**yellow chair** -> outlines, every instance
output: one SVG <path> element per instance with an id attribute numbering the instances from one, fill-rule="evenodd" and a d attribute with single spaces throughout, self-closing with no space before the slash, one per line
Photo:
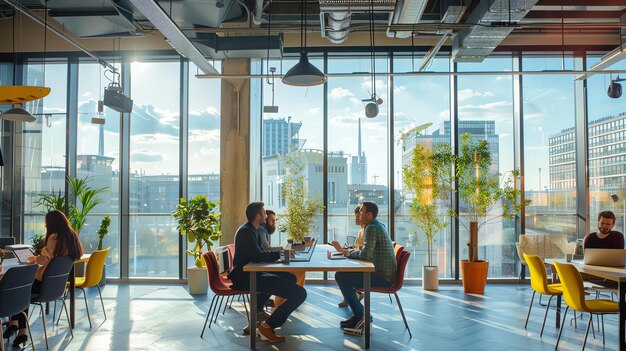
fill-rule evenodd
<path id="1" fill-rule="evenodd" d="M 548 284 L 546 268 L 542 260 L 538 255 L 529 255 L 524 253 L 523 255 L 530 272 L 531 286 L 534 291 L 530 303 L 525 326 L 526 329 L 528 323 L 535 295 L 537 293 L 550 296 L 546 309 L 540 335 L 541 337 L 544 330 L 545 324 L 551 301 L 554 296 L 562 295 L 562 291 L 561 284 Z"/>
<path id="2" fill-rule="evenodd" d="M 570 308 L 577 311 L 590 313 L 590 318 L 587 327 L 583 347 L 584 351 L 590 327 L 593 322 L 593 314 L 600 315 L 602 319 L 602 326 L 603 344 L 605 344 L 603 314 L 615 314 L 619 312 L 619 306 L 617 302 L 602 299 L 588 300 L 585 299 L 585 293 L 582 278 L 579 272 L 572 264 L 554 262 L 562 287 L 564 300 L 567 305 L 563 318 L 563 320 L 555 348 L 557 349 L 566 319 L 567 313 Z"/>
<path id="3" fill-rule="evenodd" d="M 100 288 L 99 283 L 102 278 L 102 274 L 107 255 L 108 255 L 110 248 L 94 251 L 91 255 L 87 263 L 86 271 L 84 277 L 75 277 L 75 287 L 81 289 L 83 292 L 87 314 L 90 326 L 90 328 L 92 327 L 87 301 L 86 293 L 84 289 L 92 287 L 98 287 L 98 289 L 105 319 L 106 321 L 106 314 Z"/>

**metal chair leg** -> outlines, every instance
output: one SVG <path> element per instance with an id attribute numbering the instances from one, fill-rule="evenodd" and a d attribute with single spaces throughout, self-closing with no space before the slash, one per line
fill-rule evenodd
<path id="1" fill-rule="evenodd" d="M 90 319 L 90 315 L 88 307 L 87 297 L 86 296 L 86 291 L 82 288 L 78 288 L 82 290 L 84 298 L 86 309 L 87 314 L 90 327 L 91 328 L 92 328 L 92 324 Z"/>
<path id="2" fill-rule="evenodd" d="M 560 329 L 559 333 L 555 347 L 555 350 L 557 350 L 559 344 L 563 329 L 564 329 L 566 317 L 569 309 L 569 306 L 567 306 L 565 311 L 564 314 Z"/>
<path id="3" fill-rule="evenodd" d="M 223 300 L 223 296 L 218 296 L 218 299 L 216 305 L 214 309 L 213 314 L 209 323 L 209 327 L 210 327 L 212 323 L 216 323 L 217 321 L 217 317 L 221 308 L 221 305 Z"/>
<path id="4" fill-rule="evenodd" d="M 408 330 L 410 337 L 411 338 L 412 338 L 412 334 L 409 327 L 406 319 L 403 310 L 400 300 L 397 294 L 398 293 L 394 293 L 400 311 L 406 328 Z M 366 323 L 368 322 L 367 320 Z"/>
<path id="5" fill-rule="evenodd" d="M 605 340 L 604 325 L 603 314 L 600 314 L 600 316 L 602 320 L 602 331 L 603 345 L 605 345 Z"/>
<path id="6" fill-rule="evenodd" d="M 66 304 L 65 305 L 65 300 L 61 300 L 62 302 L 62 307 L 65 311 L 66 316 L 68 323 L 68 327 L 70 331 L 72 337 L 73 339 L 73 331 L 72 329 L 70 320 L 69 315 Z"/>
<path id="7" fill-rule="evenodd" d="M 104 305 L 103 300 L 101 293 L 101 289 L 99 285 L 100 284 L 95 285 L 97 286 L 99 292 L 99 296 L 101 301 L 102 309 L 103 307 L 104 320 L 107 320 L 107 318 Z"/>
<path id="8" fill-rule="evenodd" d="M 223 308 L 222 314 L 224 315 L 227 308 L 229 304 L 229 300 L 232 298 L 234 298 L 234 294 L 233 296 L 227 296 L 226 299 L 226 303 L 224 305 L 224 310 Z"/>
<path id="9" fill-rule="evenodd" d="M 524 327 L 527 328 L 527 323 L 528 325 L 529 317 L 531 312 L 533 301 L 534 303 L 534 299 L 536 292 L 537 291 L 533 291 L 532 298 L 531 296 L 531 301 L 529 305 L 529 308 L 526 321 Z"/>
<path id="10" fill-rule="evenodd" d="M 247 305 L 246 300 L 246 295 L 243 295 L 243 302 L 244 308 L 246 312 L 246 316 L 248 320 L 248 323 L 250 323 L 250 316 Z M 248 298 L 248 303 L 249 301 L 249 296 Z"/>
<path id="11" fill-rule="evenodd" d="M 596 340 L 595 329 L 593 322 L 593 314 L 590 313 L 589 316 L 590 314 L 590 319 L 591 327 L 594 340 L 595 338 Z"/>
<path id="12" fill-rule="evenodd" d="M 540 337 L 542 337 L 545 326 L 545 321 L 546 323 L 547 316 L 551 302 L 551 301 L 554 296 L 555 295 L 551 295 L 548 302 L 545 313 L 540 334 Z"/>
<path id="13" fill-rule="evenodd" d="M 209 317 L 211 313 L 212 307 L 213 309 L 213 304 L 217 296 L 218 295 L 214 295 L 211 301 L 210 307 L 207 313 L 207 315 L 205 319 L 205 321 L 201 334 L 201 338 L 202 338 L 206 328 Z"/>
<path id="14" fill-rule="evenodd" d="M 591 315 L 588 323 L 584 340 L 582 350 L 584 351 L 586 344 L 590 327 L 593 325 L 593 319 Z"/>
<path id="15" fill-rule="evenodd" d="M 41 313 L 43 328 L 45 341 L 46 345 L 46 349 L 48 349 L 49 348 L 47 336 L 46 324 L 45 319 L 45 315 L 42 304 L 39 304 L 40 309 Z"/>
<path id="16" fill-rule="evenodd" d="M 33 340 L 30 326 L 27 314 L 23 312 L 22 312 L 25 318 L 25 322 L 26 322 L 27 329 L 31 343 L 32 351 L 35 351 L 34 344 Z"/>
<path id="17" fill-rule="evenodd" d="M 390 304 L 394 303 L 392 301 L 391 294 L 388 294 L 389 300 L 390 300 Z"/>

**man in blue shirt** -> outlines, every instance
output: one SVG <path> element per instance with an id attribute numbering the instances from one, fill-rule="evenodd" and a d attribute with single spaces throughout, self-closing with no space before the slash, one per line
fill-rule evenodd
<path id="1" fill-rule="evenodd" d="M 296 284 L 296 279 L 293 274 L 282 272 L 269 273 L 260 271 L 257 275 L 258 307 L 262 308 L 272 294 L 286 299 L 262 324 L 258 323 L 257 328 L 263 339 L 272 342 L 278 342 L 285 341 L 284 337 L 276 335 L 274 329 L 283 325 L 290 314 L 305 301 L 307 294 L 304 288 Z M 233 268 L 228 276 L 232 280 L 234 289 L 243 290 L 249 290 L 249 272 L 244 272 L 242 267 L 251 262 L 272 262 L 279 259 L 280 253 L 264 251 L 261 246 L 260 236 L 258 232 L 259 227 L 266 221 L 266 213 L 263 202 L 253 202 L 248 205 L 246 209 L 247 222 L 238 229 L 235 235 L 235 252 L 233 260 Z"/>

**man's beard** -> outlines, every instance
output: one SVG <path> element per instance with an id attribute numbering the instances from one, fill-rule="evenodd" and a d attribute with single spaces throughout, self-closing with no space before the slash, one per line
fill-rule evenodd
<path id="1" fill-rule="evenodd" d="M 609 229 L 603 229 L 599 228 L 600 233 L 604 234 L 608 234 L 612 231 Z"/>
<path id="2" fill-rule="evenodd" d="M 275 232 L 276 228 L 276 227 L 274 224 L 273 226 L 268 224 L 266 224 L 266 227 L 268 234 L 273 234 Z"/>

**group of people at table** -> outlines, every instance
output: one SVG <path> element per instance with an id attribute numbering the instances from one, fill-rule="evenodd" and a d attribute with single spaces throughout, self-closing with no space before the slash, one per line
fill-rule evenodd
<path id="1" fill-rule="evenodd" d="M 39 294 L 43 274 L 48 264 L 55 257 L 68 256 L 77 261 L 83 254 L 82 246 L 77 234 L 69 222 L 66 216 L 60 211 L 54 210 L 49 212 L 45 216 L 45 222 L 46 232 L 44 240 L 44 244 L 40 254 L 28 258 L 28 263 L 39 265 L 32 287 L 31 295 L 35 295 Z M 23 313 L 19 313 L 11 317 L 10 321 L 4 323 L 3 339 L 8 339 L 16 333 L 18 333 L 13 342 L 13 347 L 20 347 L 28 342 L 28 336 L 26 333 L 26 321 L 25 316 L 28 315 L 28 308 Z"/>
<path id="2" fill-rule="evenodd" d="M 343 247 L 335 241 L 332 245 L 350 259 L 368 260 L 374 264 L 375 270 L 371 277 L 371 286 L 390 287 L 394 282 L 397 268 L 393 245 L 386 227 L 377 219 L 378 207 L 375 202 L 365 202 L 355 208 L 355 222 L 361 228 L 355 244 L 350 247 Z M 307 296 L 306 289 L 297 283 L 296 275 L 288 272 L 258 272 L 257 277 L 257 323 L 256 328 L 262 339 L 271 342 L 280 342 L 286 339 L 282 336 L 277 335 L 275 329 L 281 327 L 286 321 L 289 315 L 303 303 Z M 269 249 L 269 237 L 275 230 L 275 212 L 266 211 L 262 202 L 252 202 L 246 208 L 247 222 L 238 229 L 234 237 L 235 250 L 232 269 L 228 277 L 233 282 L 232 289 L 249 290 L 249 273 L 243 270 L 244 266 L 252 262 L 273 262 L 280 259 L 280 253 Z M 342 307 L 349 306 L 353 314 L 352 317 L 339 323 L 341 329 L 362 329 L 364 324 L 364 308 L 360 301 L 363 295 L 356 291 L 363 286 L 364 274 L 355 272 L 336 272 L 335 277 L 344 299 L 338 306 Z M 271 315 L 263 311 L 272 295 L 284 299 L 282 303 L 275 303 L 275 307 Z M 245 335 L 250 332 L 250 325 L 243 329 Z"/>

